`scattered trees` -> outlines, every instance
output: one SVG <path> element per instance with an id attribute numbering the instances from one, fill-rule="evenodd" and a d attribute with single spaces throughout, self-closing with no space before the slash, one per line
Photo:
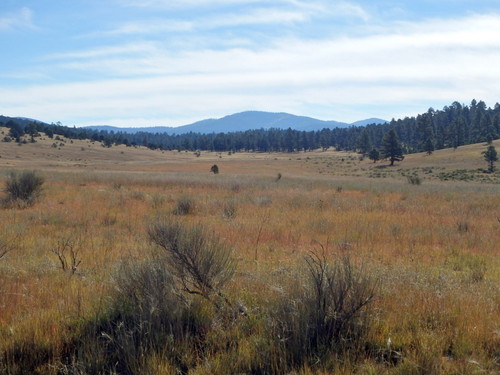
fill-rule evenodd
<path id="1" fill-rule="evenodd" d="M 11 121 L 10 121 L 5 125 L 10 128 L 9 132 L 9 136 L 10 136 L 16 140 L 16 142 L 20 142 L 20 137 L 24 135 L 25 134 L 23 129 L 18 123 Z"/>
<path id="2" fill-rule="evenodd" d="M 91 139 L 109 146 L 113 144 L 140 145 L 153 149 L 174 150 L 206 150 L 218 152 L 231 151 L 284 152 L 307 151 L 320 148 L 324 150 L 333 147 L 338 150 L 357 151 L 365 154 L 373 148 L 381 148 L 383 137 L 390 129 L 394 129 L 404 146 L 405 153 L 422 152 L 430 152 L 440 149 L 493 140 L 500 138 L 500 104 L 496 104 L 493 108 L 487 108 L 484 102 L 473 100 L 469 106 L 455 102 L 441 110 L 430 109 L 426 113 L 413 117 L 392 120 L 388 123 L 342 128 L 325 129 L 314 131 L 303 131 L 291 129 L 259 129 L 226 133 L 212 133 L 208 134 L 190 133 L 177 135 L 162 133 L 138 132 L 133 134 L 83 128 L 72 128 L 59 124 L 27 123 L 23 120 L 8 121 L 5 125 L 9 128 L 16 127 L 13 131 L 18 136 L 19 130 L 14 123 L 19 122 L 21 130 L 28 134 L 43 132 L 50 138 L 57 134 L 70 139 Z M 10 137 L 6 140 L 18 137 Z"/>

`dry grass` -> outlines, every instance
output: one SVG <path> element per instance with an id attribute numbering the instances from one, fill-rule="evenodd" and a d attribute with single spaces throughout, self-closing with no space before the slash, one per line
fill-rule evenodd
<path id="1" fill-rule="evenodd" d="M 330 151 L 293 154 L 226 154 L 203 153 L 199 158 L 190 153 L 152 151 L 141 148 L 113 147 L 109 149 L 83 141 L 65 142 L 65 147 L 52 148 L 53 139 L 20 146 L 0 142 L 1 185 L 12 170 L 37 169 L 45 179 L 43 199 L 31 207 L 0 210 L 0 243 L 10 248 L 0 260 L 0 353 L 0 373 L 24 373 L 15 369 L 23 362 L 32 373 L 56 374 L 69 344 L 76 338 L 81 324 L 105 315 L 115 282 L 111 276 L 123 259 L 142 261 L 159 256 L 148 241 L 147 228 L 153 219 L 171 216 L 180 197 L 187 196 L 197 205 L 194 213 L 177 218 L 188 224 L 202 223 L 233 249 L 239 268 L 226 294 L 249 310 L 249 317 L 232 326 L 208 331 L 204 340 L 213 349 L 194 353 L 184 359 L 194 374 L 258 373 L 260 353 L 269 352 L 263 308 L 278 300 L 304 270 L 304 257 L 323 246 L 332 258 L 347 254 L 379 283 L 372 309 L 372 322 L 363 351 L 343 356 L 334 353 L 318 362 L 305 362 L 297 374 L 469 374 L 498 372 L 500 352 L 500 187 L 497 173 L 491 182 L 440 180 L 438 173 L 458 169 L 475 170 L 486 167 L 481 155 L 484 144 L 439 151 L 430 156 L 410 155 L 395 168 L 382 168 L 368 160 L 359 161 L 355 155 Z M 62 271 L 59 259 L 52 250 L 70 237 L 81 262 L 74 273 Z M 142 368 L 157 374 L 173 372 L 177 364 L 155 351 L 141 361 Z M 410 185 L 400 172 L 417 170 L 423 178 L 422 185 Z M 217 162 L 221 174 L 210 175 L 210 166 Z M 433 172 L 425 176 L 423 168 L 433 168 Z M 380 171 L 386 178 L 373 178 Z M 227 215 L 227 206 L 236 214 Z M 270 366 L 277 372 L 281 365 Z"/>

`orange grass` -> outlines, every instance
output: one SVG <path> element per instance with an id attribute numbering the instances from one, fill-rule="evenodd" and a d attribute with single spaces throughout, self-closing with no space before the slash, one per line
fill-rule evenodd
<path id="1" fill-rule="evenodd" d="M 1 238 L 12 242 L 15 248 L 0 260 L 0 353 L 18 344 L 34 343 L 50 349 L 49 363 L 57 360 L 58 354 L 72 334 L 72 325 L 99 313 L 113 284 L 112 274 L 121 258 L 148 258 L 153 251 L 146 234 L 147 225 L 157 217 L 171 215 L 180 196 L 190 197 L 196 204 L 195 213 L 181 218 L 187 222 L 202 222 L 233 247 L 239 266 L 230 290 L 231 297 L 253 303 L 271 296 L 280 274 L 297 267 L 308 253 L 323 248 L 333 256 L 347 252 L 380 282 L 374 308 L 374 323 L 370 335 L 371 345 L 382 350 L 390 337 L 393 348 L 404 353 L 402 360 L 393 366 L 374 356 L 357 363 L 334 362 L 329 368 L 343 374 L 362 373 L 473 373 L 477 371 L 497 372 L 500 349 L 500 221 L 500 185 L 435 182 L 418 186 L 410 186 L 401 178 L 390 178 L 382 182 L 361 177 L 326 178 L 303 160 L 306 156 L 260 155 L 218 159 L 215 154 L 196 157 L 182 153 L 166 164 L 155 159 L 163 154 L 141 150 L 139 160 L 104 163 L 103 171 L 77 172 L 67 163 L 44 161 L 42 171 L 46 180 L 43 200 L 28 209 L 2 209 L 0 217 Z M 74 275 L 62 271 L 57 257 L 51 250 L 64 238 L 74 241 L 81 263 Z M 161 358 L 153 356 L 148 361 L 153 374 L 173 371 Z M 252 361 L 252 344 L 245 343 L 248 337 L 241 336 L 240 355 L 243 360 Z M 226 357 L 213 357 L 213 373 L 224 373 Z M 223 207 L 229 200 L 234 205 L 236 214 L 232 219 L 223 216 Z M 213 163 L 218 163 L 222 173 L 215 177 L 207 172 Z M 331 373 L 323 369 L 304 368 L 299 373 Z M 6 161 L 2 156 L 4 167 L 16 166 L 14 157 Z M 280 182 L 273 179 L 278 172 L 284 173 Z M 110 156 L 124 157 L 112 149 Z M 81 144 L 64 146 L 79 149 Z M 195 373 L 208 373 L 200 368 Z"/>

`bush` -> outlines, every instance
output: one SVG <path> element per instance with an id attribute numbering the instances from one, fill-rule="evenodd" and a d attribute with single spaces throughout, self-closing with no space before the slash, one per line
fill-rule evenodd
<path id="1" fill-rule="evenodd" d="M 150 226 L 148 233 L 150 240 L 165 252 L 169 269 L 178 281 L 182 289 L 186 292 L 200 295 L 220 307 L 220 297 L 227 301 L 222 295 L 221 291 L 224 286 L 232 277 L 235 271 L 235 264 L 232 258 L 230 249 L 221 242 L 217 236 L 200 225 L 190 226 L 185 226 L 176 221 L 160 221 Z"/>
<path id="2" fill-rule="evenodd" d="M 92 374 L 102 373 L 137 374 L 148 373 L 147 368 L 148 359 L 156 354 L 165 358 L 165 362 L 172 363 L 179 373 L 184 373 L 190 365 L 188 353 L 196 350 L 202 333 L 209 329 L 210 320 L 201 311 L 200 306 L 181 296 L 175 288 L 173 277 L 163 262 L 155 259 L 139 262 L 124 262 L 114 274 L 115 288 L 110 299 L 110 304 L 106 312 L 96 320 L 88 322 L 72 346 L 72 353 L 65 359 L 61 373 Z"/>
<path id="3" fill-rule="evenodd" d="M 411 176 L 407 176 L 407 180 L 409 184 L 416 185 L 421 185 L 422 181 L 420 177 L 417 175 L 409 175 Z"/>
<path id="4" fill-rule="evenodd" d="M 271 340 L 278 349 L 273 352 L 280 357 L 271 361 L 275 363 L 285 363 L 291 366 L 299 366 L 310 361 L 319 360 L 328 354 L 336 353 L 343 354 L 347 352 L 355 353 L 363 350 L 363 345 L 369 326 L 369 312 L 368 307 L 374 297 L 375 291 L 375 285 L 374 281 L 351 263 L 350 259 L 346 256 L 329 264 L 325 258 L 315 255 L 311 255 L 306 259 L 308 271 L 305 283 L 299 280 L 294 289 L 284 293 L 281 301 L 271 313 Z"/>
<path id="5" fill-rule="evenodd" d="M 5 192 L 7 193 L 7 197 L 5 203 L 10 204 L 16 204 L 20 206 L 32 206 L 41 195 L 44 181 L 43 177 L 39 176 L 35 171 L 25 171 L 19 174 L 14 172 L 10 175 L 10 179 L 6 183 Z"/>
<path id="6" fill-rule="evenodd" d="M 222 216 L 227 219 L 232 219 L 236 217 L 237 213 L 237 208 L 236 204 L 233 200 L 229 200 L 223 204 L 222 211 Z"/>
<path id="7" fill-rule="evenodd" d="M 189 197 L 185 196 L 183 196 L 178 199 L 176 208 L 174 209 L 173 213 L 176 215 L 186 215 L 194 213 L 195 208 L 195 204 L 193 200 Z"/>

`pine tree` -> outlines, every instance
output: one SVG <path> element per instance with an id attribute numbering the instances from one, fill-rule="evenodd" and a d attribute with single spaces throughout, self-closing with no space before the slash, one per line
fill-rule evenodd
<path id="1" fill-rule="evenodd" d="M 390 161 L 390 166 L 393 166 L 395 161 L 401 161 L 404 159 L 403 152 L 402 148 L 397 135 L 394 129 L 392 129 L 387 133 L 385 134 L 382 140 L 382 152 L 383 158 L 388 158 Z"/>
<path id="2" fill-rule="evenodd" d="M 424 145 L 424 152 L 425 150 L 428 155 L 431 155 L 435 149 L 433 140 L 429 136 L 426 141 Z"/>
<path id="3" fill-rule="evenodd" d="M 376 149 L 372 149 L 369 153 L 369 155 L 368 156 L 371 161 L 372 159 L 374 163 L 378 161 L 380 158 L 380 152 Z"/>
<path id="4" fill-rule="evenodd" d="M 493 173 L 495 169 L 494 163 L 499 160 L 498 159 L 497 152 L 494 146 L 490 145 L 487 149 L 487 150 L 483 152 L 484 157 L 485 161 L 487 161 L 489 165 L 489 167 L 488 172 Z"/>
<path id="5" fill-rule="evenodd" d="M 361 132 L 361 133 L 358 139 L 357 146 L 358 149 L 361 154 L 366 155 L 372 147 L 369 134 L 366 128 Z"/>

